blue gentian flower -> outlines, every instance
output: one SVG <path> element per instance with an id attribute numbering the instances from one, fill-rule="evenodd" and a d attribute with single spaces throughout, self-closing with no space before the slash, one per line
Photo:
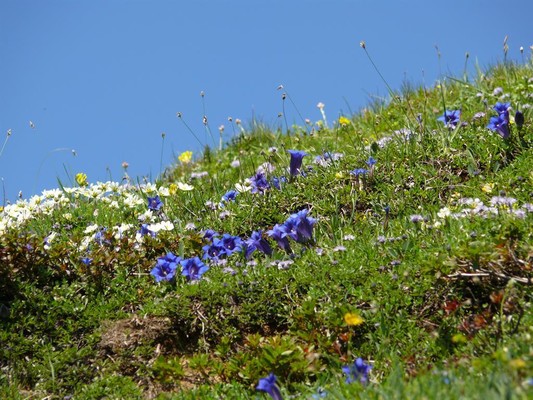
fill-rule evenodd
<path id="1" fill-rule="evenodd" d="M 219 236 L 219 233 L 211 229 L 208 229 L 204 231 L 203 237 L 211 242 L 213 242 L 213 239 Z"/>
<path id="2" fill-rule="evenodd" d="M 366 175 L 368 172 L 368 170 L 363 168 L 358 168 L 351 171 L 350 172 L 351 175 L 359 176 L 362 175 Z"/>
<path id="3" fill-rule="evenodd" d="M 223 195 L 221 200 L 224 202 L 234 201 L 235 200 L 238 193 L 236 190 L 230 190 Z"/>
<path id="4" fill-rule="evenodd" d="M 307 155 L 305 152 L 296 150 L 288 150 L 288 153 L 289 151 L 291 157 L 290 162 L 290 175 L 294 177 L 298 175 L 300 171 L 302 165 L 303 157 Z"/>
<path id="5" fill-rule="evenodd" d="M 203 259 L 210 259 L 217 260 L 228 255 L 227 250 L 222 243 L 220 239 L 214 237 L 210 245 L 206 245 L 202 248 L 204 252 Z"/>
<path id="6" fill-rule="evenodd" d="M 287 181 L 286 177 L 282 176 L 280 177 L 273 177 L 271 181 L 272 186 L 276 189 L 280 191 L 282 187 L 281 186 L 282 183 L 286 183 Z"/>
<path id="7" fill-rule="evenodd" d="M 282 400 L 281 392 L 280 391 L 276 384 L 277 377 L 272 373 L 268 377 L 260 379 L 258 385 L 256 386 L 256 390 L 261 391 L 268 393 L 273 400 Z"/>
<path id="8" fill-rule="evenodd" d="M 366 161 L 366 162 L 369 167 L 372 168 L 377 162 L 372 156 Z"/>
<path id="9" fill-rule="evenodd" d="M 175 275 L 176 270 L 177 266 L 181 259 L 180 257 L 176 256 L 171 252 L 169 252 L 163 257 L 158 258 L 156 265 L 151 271 L 151 275 L 155 277 L 157 283 L 163 280 L 169 281 L 172 280 Z"/>
<path id="10" fill-rule="evenodd" d="M 346 383 L 351 383 L 355 381 L 358 381 L 364 384 L 368 383 L 368 374 L 372 368 L 372 366 L 365 364 L 362 358 L 357 358 L 353 365 L 345 366 L 342 367 L 342 371 L 347 375 Z"/>
<path id="11" fill-rule="evenodd" d="M 276 241 L 280 248 L 288 253 L 292 252 L 288 238 L 286 228 L 282 225 L 276 224 L 272 230 L 267 231 L 267 235 Z"/>
<path id="12" fill-rule="evenodd" d="M 163 205 L 163 204 L 159 196 L 158 195 L 154 197 L 148 197 L 148 208 L 152 211 L 159 211 Z"/>
<path id="13" fill-rule="evenodd" d="M 156 232 L 151 231 L 148 227 L 148 224 L 142 224 L 139 229 L 138 233 L 142 236 L 148 235 L 152 237 L 156 237 Z"/>
<path id="14" fill-rule="evenodd" d="M 259 172 L 254 175 L 254 176 L 250 178 L 252 188 L 251 193 L 262 193 L 268 189 L 270 188 L 270 186 L 268 182 L 264 173 L 260 172 Z"/>
<path id="15" fill-rule="evenodd" d="M 94 241 L 98 243 L 99 245 L 103 245 L 104 243 L 108 244 L 110 243 L 109 240 L 105 239 L 105 237 L 104 232 L 108 229 L 106 228 L 101 228 L 99 231 L 94 234 Z"/>
<path id="16" fill-rule="evenodd" d="M 81 262 L 84 264 L 88 266 L 89 265 L 92 263 L 93 259 L 88 257 L 83 257 L 82 259 L 81 257 Z"/>
<path id="17" fill-rule="evenodd" d="M 193 257 L 195 258 L 191 258 L 183 260 L 179 263 L 182 265 L 182 275 L 187 277 L 189 281 L 194 280 L 199 280 L 204 273 L 210 268 L 204 264 L 198 257 Z"/>
<path id="18" fill-rule="evenodd" d="M 245 252 L 246 258 L 250 258 L 252 254 L 255 250 L 259 250 L 265 254 L 270 255 L 272 254 L 272 249 L 267 240 L 262 237 L 262 230 L 253 232 L 250 238 L 245 241 L 246 246 L 246 250 Z"/>
<path id="19" fill-rule="evenodd" d="M 493 108 L 498 114 L 498 115 L 502 115 L 503 114 L 506 120 L 509 120 L 509 113 L 510 103 L 505 103 L 497 102 Z"/>
<path id="20" fill-rule="evenodd" d="M 233 236 L 229 234 L 224 234 L 220 240 L 220 242 L 225 249 L 226 249 L 226 253 L 228 256 L 234 253 L 235 252 L 239 252 L 241 251 L 243 247 L 243 243 L 242 239 L 238 236 Z"/>
<path id="21" fill-rule="evenodd" d="M 503 139 L 507 139 L 510 135 L 509 127 L 508 126 L 508 122 L 502 114 L 498 115 L 500 116 L 495 117 L 491 117 L 488 125 L 487 128 L 498 133 Z"/>
<path id="22" fill-rule="evenodd" d="M 460 110 L 446 110 L 442 116 L 438 118 L 438 120 L 443 122 L 444 123 L 446 127 L 455 128 L 460 121 Z"/>
<path id="23" fill-rule="evenodd" d="M 315 225 L 316 219 L 307 216 L 309 210 L 303 209 L 297 213 L 290 216 L 284 224 L 286 229 L 286 234 L 292 238 L 296 241 L 300 243 L 304 243 L 311 239 L 312 237 L 313 226 Z"/>

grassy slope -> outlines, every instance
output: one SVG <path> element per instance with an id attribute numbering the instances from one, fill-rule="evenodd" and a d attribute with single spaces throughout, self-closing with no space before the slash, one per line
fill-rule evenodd
<path id="1" fill-rule="evenodd" d="M 284 394 L 308 399 L 322 386 L 331 398 L 492 398 L 532 396 L 527 380 L 533 376 L 531 286 L 533 247 L 531 211 L 522 218 L 512 213 L 532 201 L 532 112 L 524 107 L 533 96 L 532 65 L 497 65 L 468 85 L 448 78 L 442 87 L 409 89 L 398 95 L 391 104 L 373 104 L 335 127 L 295 127 L 287 134 L 257 125 L 234 139 L 222 152 L 207 151 L 194 163 L 172 167 L 158 186 L 169 187 L 172 182 L 191 182 L 196 189 L 162 196 L 164 207 L 154 221 L 169 219 L 175 228 L 139 245 L 135 239 L 139 216 L 146 211 L 146 196 L 155 194 L 148 186 L 99 197 L 60 195 L 53 209 L 3 233 L 0 239 L 0 398 L 64 398 L 145 398 L 255 398 L 256 381 L 274 371 Z M 202 230 L 208 229 L 248 238 L 255 229 L 267 230 L 304 208 L 316 219 L 313 242 L 303 245 L 292 242 L 293 255 L 287 255 L 271 242 L 275 250 L 271 257 L 254 253 L 255 266 L 235 253 L 224 266 L 212 266 L 199 282 L 191 284 L 181 275 L 173 282 L 156 284 L 149 273 L 158 258 L 171 251 L 186 258 L 202 254 Z M 254 174 L 258 166 L 268 161 L 276 168 L 269 176 L 287 175 L 288 149 L 304 150 L 304 174 L 263 195 L 244 192 L 223 208 L 212 210 L 205 202 L 217 203 L 224 193 Z M 508 142 L 486 128 L 493 104 L 503 100 L 524 111 L 526 122 L 520 132 L 514 124 Z M 477 198 L 487 206 L 497 194 L 517 199 L 512 209 L 501 205 L 497 216 L 444 217 L 439 211 L 446 206 L 452 213 L 475 208 L 460 199 Z M 350 364 L 358 356 L 373 364 L 369 385 L 345 384 L 340 366 Z M 461 109 L 461 121 L 467 124 L 450 131 L 436 120 L 443 112 L 443 96 L 448 109 Z M 92 239 L 88 251 L 82 250 L 87 226 L 106 227 L 101 245 Z M 325 152 L 344 154 L 326 167 L 313 163 L 313 158 Z M 377 160 L 372 172 L 360 179 L 349 173 L 356 168 L 365 168 L 370 155 Z M 349 327 L 343 317 L 349 312 L 361 315 L 365 323 Z M 112 228 L 124 223 L 134 225 L 123 238 L 114 237 Z M 137 194 L 142 203 L 123 207 L 127 192 Z M 208 177 L 191 180 L 191 172 L 208 171 Z M 58 233 L 46 247 L 43 241 L 52 231 Z M 80 261 L 86 255 L 93 259 L 89 267 Z M 384 147 L 377 145 L 385 136 L 392 138 Z M 423 222 L 411 222 L 412 215 L 422 215 Z M 503 88 L 504 97 L 492 94 L 497 87 Z M 478 111 L 487 114 L 475 120 Z M 229 166 L 238 159 L 240 167 Z"/>

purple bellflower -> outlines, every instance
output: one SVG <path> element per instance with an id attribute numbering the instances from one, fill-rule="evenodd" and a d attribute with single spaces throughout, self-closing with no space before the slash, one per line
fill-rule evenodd
<path id="1" fill-rule="evenodd" d="M 141 236 L 145 236 L 148 235 L 152 237 L 156 237 L 156 232 L 151 231 L 148 227 L 148 224 L 142 224 L 139 229 L 138 232 Z"/>
<path id="2" fill-rule="evenodd" d="M 272 230 L 267 231 L 267 235 L 276 241 L 280 248 L 288 253 L 292 253 L 292 252 L 288 238 L 286 229 L 284 225 L 276 224 Z"/>
<path id="3" fill-rule="evenodd" d="M 86 265 L 88 266 L 92 263 L 93 259 L 88 257 L 83 257 L 82 259 L 81 257 L 81 262 Z"/>
<path id="4" fill-rule="evenodd" d="M 163 257 L 158 258 L 156 265 L 151 271 L 151 275 L 155 277 L 157 283 L 163 280 L 169 281 L 173 279 L 175 275 L 177 266 L 181 259 L 180 257 L 176 256 L 171 252 L 169 252 Z"/>
<path id="5" fill-rule="evenodd" d="M 287 181 L 286 177 L 284 176 L 280 176 L 282 177 L 273 177 L 271 181 L 272 186 L 276 189 L 279 190 L 283 189 L 282 188 L 282 184 L 286 183 Z"/>
<path id="6" fill-rule="evenodd" d="M 223 195 L 221 200 L 224 202 L 234 201 L 235 200 L 238 193 L 236 190 L 230 190 Z"/>
<path id="7" fill-rule="evenodd" d="M 282 400 L 281 392 L 280 391 L 276 384 L 277 377 L 272 373 L 268 377 L 260 379 L 258 385 L 256 386 L 256 390 L 265 392 L 274 400 Z"/>
<path id="8" fill-rule="evenodd" d="M 233 236 L 229 234 L 225 233 L 227 234 L 223 234 L 222 238 L 220 240 L 220 244 L 226 249 L 226 253 L 228 256 L 234 253 L 234 252 L 238 252 L 242 251 L 244 243 L 242 239 L 238 236 Z"/>
<path id="9" fill-rule="evenodd" d="M 213 240 L 219 236 L 219 233 L 211 229 L 204 230 L 203 237 L 211 242 L 213 242 Z"/>
<path id="10" fill-rule="evenodd" d="M 368 381 L 368 375 L 373 366 L 365 364 L 362 358 L 357 358 L 353 365 L 343 366 L 342 371 L 347 375 L 346 382 L 348 384 L 358 380 L 360 382 L 365 385 Z"/>
<path id="11" fill-rule="evenodd" d="M 260 172 L 259 172 L 254 175 L 254 176 L 250 178 L 252 188 L 251 193 L 262 193 L 268 189 L 270 188 L 270 184 L 268 182 L 264 173 Z"/>
<path id="12" fill-rule="evenodd" d="M 210 268 L 204 264 L 198 257 L 194 257 L 188 259 L 182 260 L 180 263 L 182 267 L 182 275 L 187 277 L 189 281 L 201 279 L 201 276 Z"/>
<path id="13" fill-rule="evenodd" d="M 202 248 L 204 252 L 203 259 L 212 259 L 216 261 L 228 255 L 227 250 L 224 246 L 220 239 L 214 237 L 210 245 L 206 245 Z"/>
<path id="14" fill-rule="evenodd" d="M 313 228 L 317 220 L 307 215 L 310 210 L 304 209 L 291 215 L 284 224 L 287 230 L 287 235 L 294 239 L 296 241 L 300 243 L 304 243 L 312 239 Z"/>
<path id="15" fill-rule="evenodd" d="M 460 121 L 460 110 L 446 110 L 442 116 L 438 118 L 438 120 L 443 122 L 444 123 L 446 127 L 454 129 Z"/>
<path id="16" fill-rule="evenodd" d="M 508 126 L 508 122 L 502 114 L 498 115 L 500 116 L 495 117 L 491 117 L 488 125 L 487 128 L 494 132 L 494 131 L 498 133 L 503 139 L 508 139 L 510 135 L 509 127 Z"/>
<path id="17" fill-rule="evenodd" d="M 152 211 L 159 211 L 163 205 L 163 204 L 159 196 L 154 196 L 156 197 L 148 197 L 148 208 Z"/>
<path id="18" fill-rule="evenodd" d="M 357 177 L 362 175 L 366 175 L 368 172 L 368 170 L 363 168 L 358 168 L 351 171 L 350 170 L 350 174 L 355 176 Z"/>
<path id="19" fill-rule="evenodd" d="M 505 103 L 497 102 L 493 108 L 498 114 L 499 115 L 503 115 L 506 120 L 509 121 L 509 113 L 510 103 Z"/>
<path id="20" fill-rule="evenodd" d="M 262 230 L 253 232 L 250 238 L 245 241 L 246 246 L 246 250 L 245 252 L 246 258 L 250 258 L 252 254 L 256 249 L 262 252 L 267 255 L 272 255 L 272 249 L 267 240 L 262 237 Z"/>
<path id="21" fill-rule="evenodd" d="M 297 176 L 300 172 L 303 160 L 303 157 L 307 155 L 305 152 L 296 150 L 287 150 L 290 154 L 291 158 L 290 159 L 290 174 L 292 177 Z"/>

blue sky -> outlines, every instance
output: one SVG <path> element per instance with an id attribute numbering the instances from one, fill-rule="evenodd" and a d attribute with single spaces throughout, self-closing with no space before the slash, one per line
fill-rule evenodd
<path id="1" fill-rule="evenodd" d="M 533 2 L 526 0 L 501 2 L 480 0 L 435 2 L 428 1 L 256 0 L 169 1 L 143 0 L 40 1 L 0 0 L 0 139 L 3 146 L 8 130 L 12 131 L 0 159 L 1 195 L 12 202 L 21 190 L 24 198 L 58 186 L 58 179 L 70 187 L 69 175 L 84 171 L 91 182 L 121 179 L 121 162 L 128 162 L 130 176 L 157 176 L 160 172 L 163 131 L 165 135 L 162 162 L 165 167 L 173 161 L 173 155 L 186 150 L 200 151 L 200 145 L 175 116 L 178 111 L 200 139 L 207 141 L 202 119 L 205 112 L 215 137 L 221 124 L 226 125 L 225 140 L 229 139 L 232 131 L 227 117 L 240 118 L 246 125 L 254 117 L 273 126 L 281 124 L 277 114 L 282 110 L 281 92 L 275 89 L 282 83 L 303 117 L 316 121 L 321 117 L 316 103 L 323 102 L 329 119 L 358 110 L 373 96 L 386 96 L 387 90 L 358 44 L 364 39 L 371 55 L 390 85 L 396 89 L 406 80 L 419 84 L 431 85 L 440 76 L 435 44 L 440 48 L 442 74 L 462 75 L 466 52 L 470 53 L 470 67 L 477 63 L 484 68 L 503 58 L 503 39 L 508 34 L 509 58 L 520 61 L 520 46 L 524 46 L 526 57 L 533 42 L 530 18 L 533 13 Z M 289 123 L 301 123 L 296 109 L 287 101 L 286 114 Z M 199 94 L 205 92 L 204 103 Z"/>

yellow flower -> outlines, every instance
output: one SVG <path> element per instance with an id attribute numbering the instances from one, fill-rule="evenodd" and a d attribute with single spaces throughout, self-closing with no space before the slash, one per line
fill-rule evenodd
<path id="1" fill-rule="evenodd" d="M 340 171 L 336 173 L 335 176 L 338 179 L 342 179 L 344 177 L 344 173 L 341 171 Z"/>
<path id="2" fill-rule="evenodd" d="M 509 361 L 509 366 L 514 369 L 522 369 L 526 367 L 527 366 L 526 362 L 522 359 L 514 359 Z"/>
<path id="3" fill-rule="evenodd" d="M 84 187 L 82 186 L 87 186 L 88 182 L 87 181 L 87 175 L 84 173 L 78 173 L 77 175 L 76 173 L 75 179 L 79 186 Z"/>
<path id="4" fill-rule="evenodd" d="M 360 315 L 353 313 L 347 312 L 344 316 L 345 323 L 351 326 L 357 326 L 362 324 L 363 322 L 364 324 L 364 320 Z"/>
<path id="5" fill-rule="evenodd" d="M 171 183 L 169 186 L 169 191 L 170 195 L 172 195 L 176 194 L 177 190 L 178 190 L 178 186 L 174 183 Z"/>
<path id="6" fill-rule="evenodd" d="M 338 121 L 341 126 L 345 126 L 349 124 L 350 124 L 350 120 L 346 117 L 345 116 L 341 116 Z"/>
<path id="7" fill-rule="evenodd" d="M 191 152 L 193 151 L 186 151 L 184 152 L 178 156 L 179 162 L 180 160 L 183 164 L 187 164 L 191 162 L 193 153 Z"/>
<path id="8" fill-rule="evenodd" d="M 494 184 L 492 183 L 487 183 L 483 185 L 481 189 L 482 189 L 483 192 L 488 193 L 492 193 L 492 192 L 494 188 Z"/>

